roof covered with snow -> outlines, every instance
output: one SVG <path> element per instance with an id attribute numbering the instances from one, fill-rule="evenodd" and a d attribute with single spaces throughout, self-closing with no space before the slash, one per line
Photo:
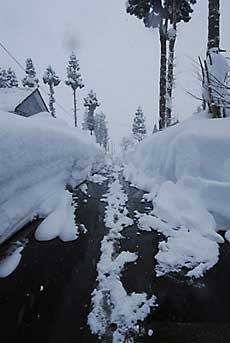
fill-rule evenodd
<path id="1" fill-rule="evenodd" d="M 9 112 L 14 112 L 16 107 L 22 103 L 23 101 L 35 91 L 35 88 L 26 88 L 14 87 L 12 88 L 0 88 L 0 109 Z"/>

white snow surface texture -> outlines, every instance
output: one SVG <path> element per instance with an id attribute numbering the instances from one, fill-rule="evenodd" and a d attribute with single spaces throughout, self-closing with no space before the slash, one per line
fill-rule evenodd
<path id="1" fill-rule="evenodd" d="M 128 251 L 117 251 L 117 246 L 119 246 L 119 241 L 123 239 L 122 232 L 124 228 L 133 224 L 132 219 L 128 217 L 128 211 L 125 205 L 128 200 L 127 196 L 123 190 L 119 180 L 118 174 L 114 173 L 114 180 L 109 187 L 109 191 L 103 198 L 107 204 L 105 214 L 105 224 L 109 231 L 107 235 L 103 239 L 101 245 L 101 256 L 97 266 L 98 278 L 97 276 L 98 286 L 92 293 L 92 300 L 93 308 L 88 317 L 88 323 L 93 333 L 115 343 L 123 343 L 128 342 L 133 343 L 134 340 L 131 334 L 138 333 L 139 327 L 138 322 L 144 320 L 148 315 L 152 307 L 156 306 L 156 297 L 153 295 L 149 300 L 146 293 L 134 293 L 128 294 L 123 285 L 121 279 L 121 274 L 126 264 L 135 262 L 138 257 L 136 253 L 132 253 Z M 110 328 L 111 324 L 116 325 L 116 330 L 112 333 Z M 108 337 L 112 335 L 112 340 Z"/>
<path id="2" fill-rule="evenodd" d="M 158 277 L 170 271 L 179 271 L 183 267 L 188 268 L 188 277 L 199 277 L 218 262 L 219 252 L 219 244 L 225 240 L 217 232 L 221 230 L 226 231 L 225 238 L 229 240 L 230 236 L 230 230 L 228 231 L 230 220 L 230 119 L 209 119 L 205 113 L 195 113 L 191 118 L 182 123 L 150 136 L 143 141 L 130 156 L 125 168 L 124 173 L 127 179 L 139 187 L 149 192 L 145 197 L 153 202 L 154 209 L 150 215 L 139 215 L 139 228 L 147 231 L 154 229 L 160 232 L 166 236 L 166 241 L 159 244 L 159 251 L 155 258 L 158 263 L 156 270 Z"/>
<path id="3" fill-rule="evenodd" d="M 68 212 L 71 205 L 71 200 L 65 189 L 66 184 L 73 186 L 78 184 L 87 178 L 91 171 L 98 169 L 103 160 L 103 152 L 94 144 L 88 141 L 81 130 L 69 127 L 61 121 L 53 118 L 47 113 L 41 113 L 28 118 L 0 111 L 0 219 L 1 223 L 0 232 L 0 242 L 7 238 L 35 216 L 46 217 L 54 212 L 53 217 L 48 222 L 50 229 L 62 218 L 62 223 L 59 222 L 59 228 L 55 228 L 52 235 L 47 234 L 47 238 L 51 239 L 61 235 L 63 240 L 67 240 L 76 236 L 67 229 L 66 237 L 60 233 L 61 225 L 65 227 L 63 220 L 64 216 L 60 207 L 61 202 Z M 46 238 L 40 233 L 45 230 L 44 225 L 37 236 L 41 239 Z M 74 225 L 73 221 L 68 220 L 68 225 Z"/>

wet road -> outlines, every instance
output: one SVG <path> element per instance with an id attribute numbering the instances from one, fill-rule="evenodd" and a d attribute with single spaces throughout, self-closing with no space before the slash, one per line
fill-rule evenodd
<path id="1" fill-rule="evenodd" d="M 81 343 L 93 343 L 99 342 L 98 338 L 91 335 L 87 322 L 87 317 L 90 311 L 91 294 L 96 285 L 96 265 L 100 256 L 100 247 L 101 241 L 107 231 L 104 225 L 104 214 L 105 204 L 99 200 L 107 191 L 107 181 L 100 185 L 89 182 L 88 195 L 78 191 L 73 195 L 78 205 L 76 218 L 78 222 L 85 225 L 88 230 L 86 234 L 81 234 L 79 239 L 73 242 L 63 243 L 58 239 L 47 242 L 39 242 L 34 239 L 34 230 L 39 222 L 35 222 L 29 225 L 8 243 L 0 248 L 1 257 L 17 240 L 28 239 L 21 262 L 15 272 L 5 279 L 0 279 L 0 304 L 1 342 L 27 341 L 31 342 L 64 343 L 74 342 Z M 125 269 L 121 280 L 129 292 L 145 292 L 150 295 L 155 294 L 158 299 L 159 306 L 144 322 L 145 334 L 135 342 L 180 343 L 206 343 L 230 343 L 230 317 L 229 313 L 230 303 L 230 279 L 229 275 L 230 259 L 230 245 L 226 243 L 221 246 L 221 256 L 219 264 L 212 269 L 203 279 L 193 282 L 186 280 L 182 274 L 171 275 L 157 279 L 154 275 L 154 256 L 157 252 L 158 243 L 163 238 L 155 232 L 138 232 L 135 224 L 123 231 L 124 238 L 121 242 L 121 250 L 137 251 L 139 255 L 138 263 L 128 265 Z M 136 209 L 141 212 L 147 212 L 151 206 L 147 203 L 141 203 L 142 192 L 132 187 L 123 181 L 123 185 L 129 198 L 128 207 L 129 213 L 132 218 Z M 154 333 L 152 337 L 147 336 L 147 329 L 153 329 Z"/>

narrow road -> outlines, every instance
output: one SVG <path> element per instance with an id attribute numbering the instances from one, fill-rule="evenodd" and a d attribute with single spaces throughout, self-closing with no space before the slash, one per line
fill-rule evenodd
<path id="1" fill-rule="evenodd" d="M 110 232 L 105 222 L 106 201 L 101 201 L 102 197 L 109 192 L 109 186 L 113 181 L 113 177 L 107 174 L 107 180 L 100 184 L 89 181 L 87 194 L 78 190 L 72 195 L 76 206 L 76 221 L 87 228 L 87 233 L 82 233 L 76 241 L 64 243 L 57 239 L 47 242 L 39 242 L 34 239 L 34 232 L 40 221 L 32 222 L 18 234 L 0 248 L 0 258 L 12 250 L 17 242 L 23 240 L 25 247 L 22 254 L 22 260 L 17 268 L 11 275 L 4 279 L 0 279 L 0 305 L 1 341 L 5 343 L 19 341 L 51 343 L 91 343 L 102 342 L 97 336 L 92 334 L 87 323 L 88 317 L 93 308 L 92 299 L 92 292 L 99 287 L 97 266 L 101 256 L 100 250 L 103 238 Z M 155 262 L 154 257 L 158 250 L 158 245 L 162 237 L 156 232 L 139 232 L 134 215 L 135 210 L 148 213 L 151 208 L 151 203 L 141 203 L 143 192 L 129 185 L 120 175 L 119 179 L 128 201 L 126 205 L 128 212 L 127 216 L 133 219 L 133 224 L 123 228 L 121 233 L 123 237 L 116 246 L 117 254 L 126 251 L 138 254 L 138 259 L 134 262 L 125 264 L 119 277 L 127 293 L 145 293 L 150 297 L 155 295 L 159 306 L 152 309 L 150 315 L 145 319 L 141 336 L 134 338 L 134 342 L 180 343 L 230 343 L 230 317 L 229 313 L 230 303 L 230 279 L 228 271 L 230 263 L 230 247 L 227 243 L 222 245 L 220 262 L 203 279 L 192 282 L 184 278 L 183 273 L 156 278 L 154 272 Z M 111 343 L 111 337 L 101 339 L 106 343 Z"/>

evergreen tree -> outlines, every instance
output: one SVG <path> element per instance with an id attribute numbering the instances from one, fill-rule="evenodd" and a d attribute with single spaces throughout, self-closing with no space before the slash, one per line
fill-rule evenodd
<path id="1" fill-rule="evenodd" d="M 0 88 L 6 88 L 8 87 L 7 80 L 7 73 L 5 69 L 0 69 Z"/>
<path id="2" fill-rule="evenodd" d="M 26 63 L 26 68 L 25 73 L 26 71 L 26 76 L 24 77 L 22 81 L 23 87 L 27 87 L 32 88 L 38 87 L 39 81 L 37 77 L 36 79 L 36 72 L 34 67 L 33 62 L 31 58 L 27 58 Z"/>
<path id="3" fill-rule="evenodd" d="M 167 62 L 167 37 L 168 21 L 165 16 L 165 12 L 163 7 L 162 0 L 127 0 L 127 12 L 131 15 L 135 15 L 139 19 L 143 20 L 146 27 L 151 28 L 159 28 L 160 44 L 161 51 L 160 56 L 160 87 L 159 110 L 159 125 L 160 129 L 165 127 L 166 98 L 166 90 L 167 82 L 166 84 Z"/>
<path id="4" fill-rule="evenodd" d="M 138 141 L 139 139 L 139 141 L 143 139 L 143 137 L 146 133 L 145 118 L 141 107 L 139 106 L 135 114 L 133 122 L 132 132 L 135 138 L 136 137 Z"/>
<path id="5" fill-rule="evenodd" d="M 103 143 L 102 144 L 106 152 L 107 150 L 108 152 L 109 142 L 109 138 L 107 125 L 104 130 L 103 141 Z"/>
<path id="6" fill-rule="evenodd" d="M 18 87 L 19 84 L 15 73 L 11 68 L 8 68 L 7 72 L 6 73 L 8 87 Z"/>
<path id="7" fill-rule="evenodd" d="M 10 68 L 6 69 L 1 69 L 0 72 L 0 88 L 5 88 L 18 87 L 18 81 L 15 72 Z"/>
<path id="8" fill-rule="evenodd" d="M 94 91 L 92 89 L 88 94 L 86 98 L 84 98 L 84 105 L 87 111 L 87 122 L 88 130 L 90 131 L 91 135 L 94 130 L 95 122 L 94 113 L 97 107 L 101 106 L 100 105 L 97 98 L 96 93 L 92 92 Z"/>
<path id="9" fill-rule="evenodd" d="M 0 88 L 7 88 L 18 87 L 18 81 L 15 72 L 10 68 L 6 69 L 1 69 L 0 72 Z"/>
<path id="10" fill-rule="evenodd" d="M 157 126 L 158 125 L 154 124 L 153 133 L 152 131 L 153 134 L 157 132 L 158 132 Z"/>
<path id="11" fill-rule="evenodd" d="M 55 113 L 55 109 L 54 105 L 55 101 L 54 95 L 55 93 L 53 88 L 59 85 L 61 81 L 59 77 L 57 76 L 55 72 L 52 68 L 51 66 L 48 66 L 44 74 L 43 79 L 44 84 L 47 84 L 49 87 L 49 108 L 52 116 L 55 117 L 56 117 Z"/>
<path id="12" fill-rule="evenodd" d="M 100 144 L 100 146 L 103 146 L 106 151 L 108 144 L 108 131 L 106 122 L 106 118 L 105 114 L 101 112 L 102 113 L 99 113 L 95 114 L 95 124 L 94 131 L 96 139 L 96 143 Z"/>
<path id="13" fill-rule="evenodd" d="M 67 79 L 65 82 L 66 85 L 71 87 L 73 91 L 74 105 L 74 119 L 75 127 L 77 127 L 77 110 L 76 97 L 76 93 L 78 88 L 80 89 L 84 87 L 81 76 L 80 71 L 79 61 L 78 61 L 74 52 L 71 53 L 70 58 L 67 68 Z"/>
<path id="14" fill-rule="evenodd" d="M 196 0 L 128 0 L 127 5 L 127 12 L 132 15 L 134 15 L 139 19 L 143 20 L 146 27 L 153 28 L 158 28 L 159 30 L 161 52 L 160 65 L 160 88 L 159 111 L 159 130 L 163 129 L 166 125 L 170 125 L 173 81 L 173 71 L 174 49 L 176 38 L 176 24 L 182 20 L 186 22 L 190 20 L 192 11 L 191 5 L 196 3 Z M 167 42 L 169 39 L 169 48 L 168 69 L 167 66 Z M 170 23 L 172 26 L 169 30 Z"/>

